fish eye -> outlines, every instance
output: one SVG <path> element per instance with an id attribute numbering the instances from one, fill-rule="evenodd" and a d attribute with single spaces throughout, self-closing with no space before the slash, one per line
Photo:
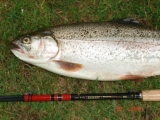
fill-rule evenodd
<path id="1" fill-rule="evenodd" d="M 26 37 L 27 38 L 23 38 L 22 42 L 25 44 L 30 44 L 31 40 L 30 42 L 30 38 Z"/>

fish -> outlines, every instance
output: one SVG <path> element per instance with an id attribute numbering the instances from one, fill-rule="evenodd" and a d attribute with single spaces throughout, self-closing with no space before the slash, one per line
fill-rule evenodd
<path id="1" fill-rule="evenodd" d="M 23 35 L 17 38 L 13 42 L 14 46 L 11 50 L 14 55 L 21 60 L 30 64 L 40 67 L 49 71 L 57 74 L 74 78 L 89 80 L 105 81 L 128 80 L 137 80 L 146 78 L 152 76 L 160 75 L 160 31 L 141 26 L 138 22 L 131 19 L 124 19 L 119 21 L 114 21 L 82 23 L 78 23 L 59 25 L 48 28 L 44 30 L 39 31 Z"/>

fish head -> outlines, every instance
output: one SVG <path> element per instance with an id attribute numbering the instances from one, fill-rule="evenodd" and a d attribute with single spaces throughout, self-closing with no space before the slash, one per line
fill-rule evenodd
<path id="1" fill-rule="evenodd" d="M 55 57 L 58 53 L 58 46 L 56 40 L 54 39 L 52 34 L 51 31 L 47 30 L 43 31 L 42 31 L 29 34 L 24 35 L 20 37 L 19 37 L 13 41 L 14 48 L 12 49 L 11 50 L 15 56 L 24 61 L 32 64 L 37 63 L 42 63 L 46 62 L 51 59 Z"/>

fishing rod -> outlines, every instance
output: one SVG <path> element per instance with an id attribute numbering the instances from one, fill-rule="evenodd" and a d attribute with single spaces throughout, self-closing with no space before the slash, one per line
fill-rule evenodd
<path id="1" fill-rule="evenodd" d="M 0 96 L 0 102 L 16 102 L 20 101 L 27 102 L 39 102 L 56 101 L 64 101 L 81 100 L 106 100 L 123 99 L 141 99 L 143 101 L 160 101 L 160 90 L 144 90 L 146 91 L 138 92 L 130 91 L 126 93 L 113 93 L 95 94 L 51 94 L 53 95 L 49 94 L 38 95 L 30 93 L 27 93 L 23 95 L 12 95 Z"/>

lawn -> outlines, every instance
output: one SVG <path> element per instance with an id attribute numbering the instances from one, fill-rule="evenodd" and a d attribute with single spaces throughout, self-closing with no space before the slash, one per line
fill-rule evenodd
<path id="1" fill-rule="evenodd" d="M 83 22 L 95 22 L 106 21 L 114 19 L 131 17 L 141 22 L 141 23 L 154 29 L 160 30 L 160 0 L 83 0 L 12 0 L 0 0 L 0 95 L 13 95 L 22 94 L 31 91 L 35 94 L 39 94 L 70 93 L 101 93 L 122 92 L 126 92 L 130 90 L 134 90 L 139 91 L 143 90 L 156 89 L 160 88 L 160 76 L 152 77 L 148 78 L 141 82 L 136 83 L 132 81 L 125 81 L 103 82 L 82 80 L 61 76 L 31 65 L 17 59 L 10 51 L 11 43 L 17 36 L 52 26 L 64 24 Z M 20 120 L 37 120 L 42 119 L 47 120 L 51 119 L 56 120 L 93 120 L 144 120 L 160 120 L 160 102 L 143 102 L 140 100 L 118 100 L 106 101 L 102 100 L 100 101 L 80 101 L 58 102 L 29 103 L 17 102 L 0 103 L 0 119 L 3 120 L 15 119 Z"/>

